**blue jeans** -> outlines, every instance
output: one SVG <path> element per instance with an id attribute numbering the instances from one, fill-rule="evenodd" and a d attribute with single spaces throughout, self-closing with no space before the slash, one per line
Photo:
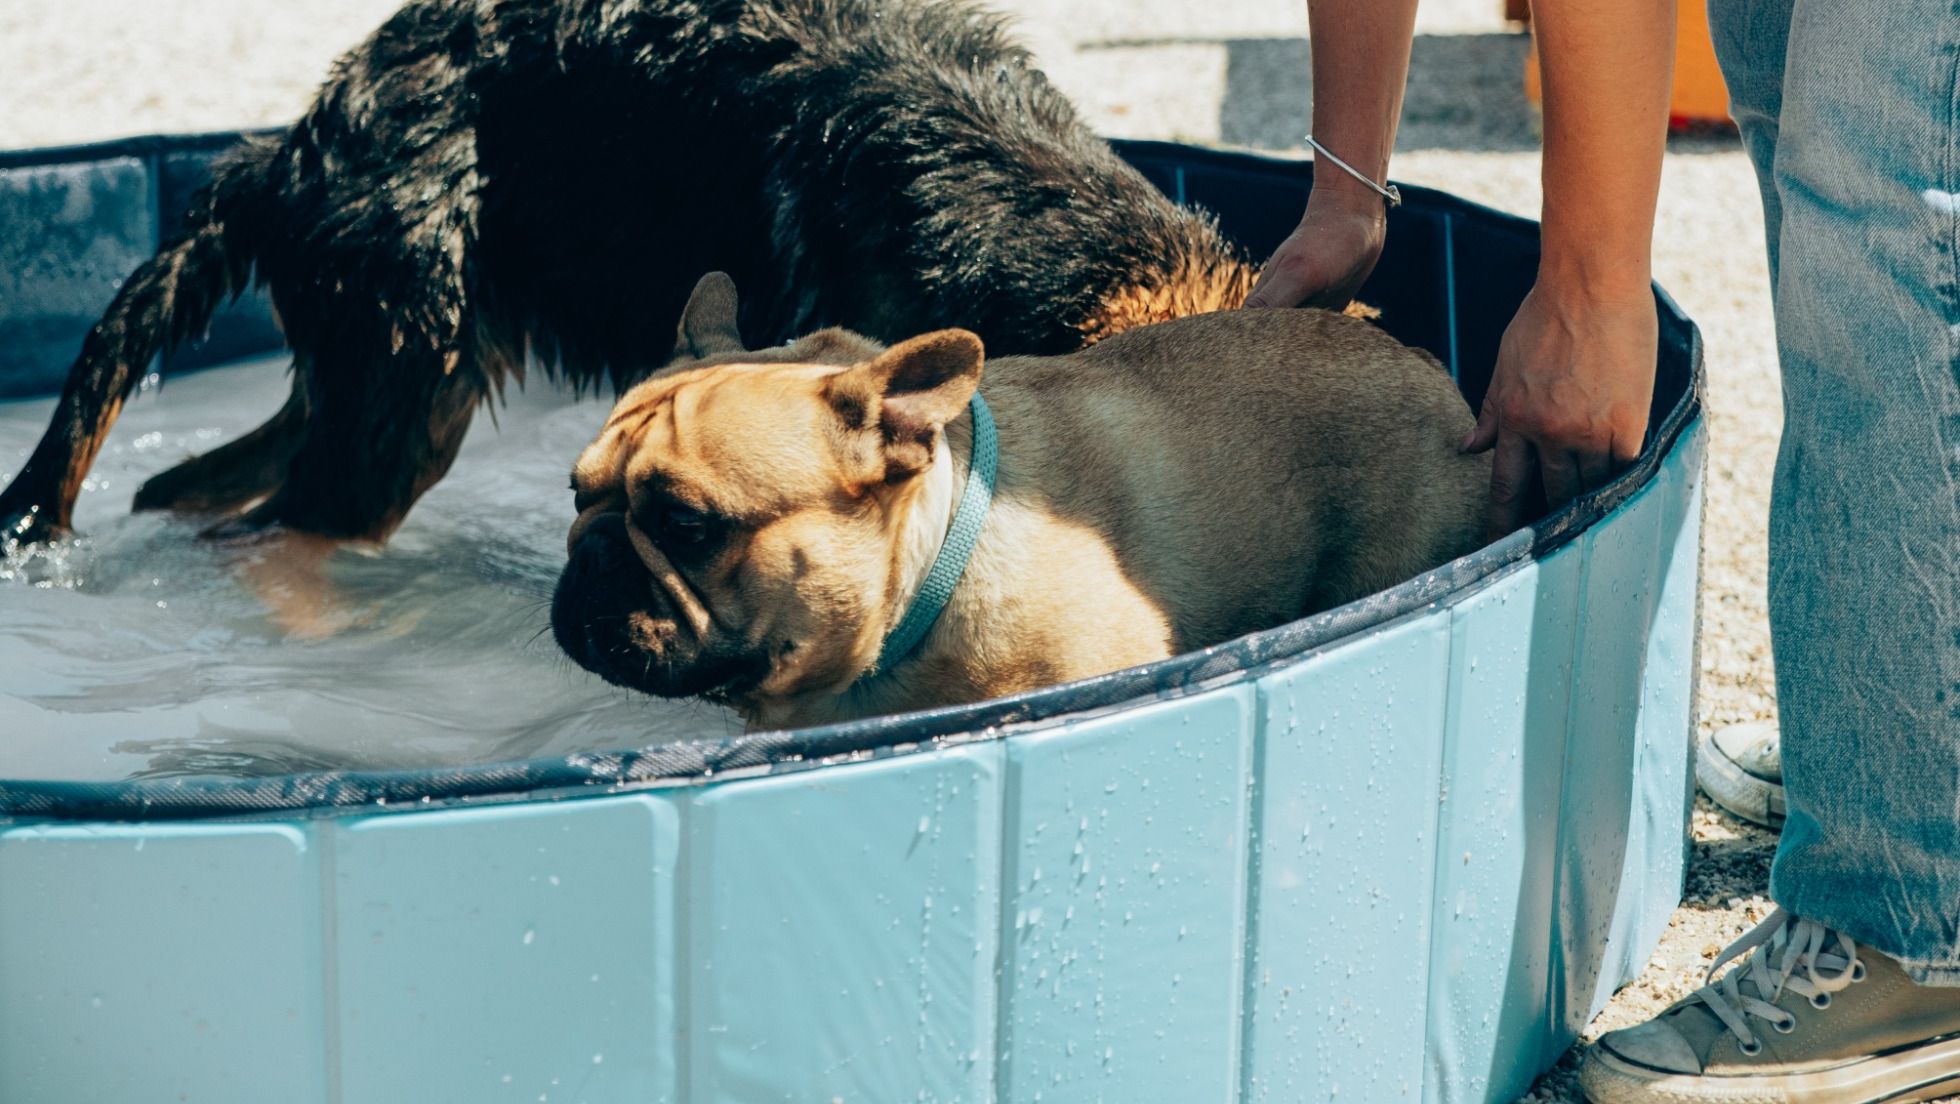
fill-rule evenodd
<path id="1" fill-rule="evenodd" d="M 1712 0 L 1709 16 L 1735 114 L 1756 169 L 1766 216 L 1786 419 L 1772 490 L 1769 591 L 1788 813 L 1772 876 L 1771 895 L 1782 905 L 1896 957 L 1923 983 L 1960 985 L 1960 0 Z"/>

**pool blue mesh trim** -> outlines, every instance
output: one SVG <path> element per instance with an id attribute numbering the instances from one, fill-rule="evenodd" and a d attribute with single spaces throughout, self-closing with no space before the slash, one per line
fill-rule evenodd
<path id="1" fill-rule="evenodd" d="M 241 816 L 291 810 L 371 809 L 378 803 L 510 801 L 550 792 L 692 784 L 740 773 L 794 772 L 833 761 L 884 758 L 1010 735 L 1065 718 L 1076 719 L 1248 680 L 1413 614 L 1455 604 L 1566 545 L 1651 483 L 1671 449 L 1700 416 L 1704 371 L 1700 333 L 1659 288 L 1660 361 L 1649 441 L 1639 460 L 1612 484 L 1467 557 L 1348 606 L 1194 653 L 1013 698 L 816 728 L 452 769 L 308 772 L 264 778 L 172 778 L 103 783 L 0 779 L 0 815 L 56 819 L 135 820 Z M 213 156 L 238 138 L 223 134 L 147 138 L 55 150 L 0 153 L 0 266 L 21 270 L 37 244 L 33 189 L 8 185 L 30 173 L 84 173 L 107 180 L 103 218 L 115 219 L 120 246 L 77 263 L 71 282 L 89 293 L 58 289 L 61 311 L 0 308 L 0 396 L 43 393 L 55 387 L 86 327 L 122 272 L 103 268 L 146 256 Z M 1473 405 L 1479 402 L 1501 330 L 1536 270 L 1537 225 L 1430 189 L 1404 185 L 1405 204 L 1390 214 L 1390 247 L 1361 297 L 1384 310 L 1384 324 L 1404 340 L 1427 347 L 1446 363 Z M 1291 229 L 1311 180 L 1308 163 L 1150 142 L 1117 142 L 1118 151 L 1166 191 L 1217 213 L 1226 231 L 1260 256 Z M 279 342 L 260 301 L 248 296 L 215 323 L 207 340 L 181 351 L 163 367 L 171 372 L 276 349 Z"/>

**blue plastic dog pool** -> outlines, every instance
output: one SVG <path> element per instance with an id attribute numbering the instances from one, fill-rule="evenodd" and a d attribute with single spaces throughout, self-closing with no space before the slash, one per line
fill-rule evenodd
<path id="1" fill-rule="evenodd" d="M 0 842 L 0 1099 L 45 1104 L 150 1100 L 298 1104 L 536 1101 L 1503 1101 L 1518 1095 L 1647 957 L 1678 897 L 1685 856 L 1703 454 L 1696 329 L 1663 295 L 1654 432 L 1644 458 L 1615 485 L 1486 550 L 1351 606 L 1206 651 L 1011 700 L 835 727 L 457 768 L 91 782 L 17 778 L 1 745 Z M 31 394 L 52 387 L 127 261 L 146 253 L 225 135 L 0 156 L 0 393 Z M 1412 187 L 1367 297 L 1397 335 L 1433 350 L 1478 401 L 1502 330 L 1536 269 L 1535 226 Z M 1298 217 L 1307 166 L 1158 144 L 1126 144 L 1123 152 L 1175 198 L 1209 207 L 1256 254 L 1269 249 Z M 232 310 L 176 367 L 262 353 L 277 341 L 258 304 Z"/>

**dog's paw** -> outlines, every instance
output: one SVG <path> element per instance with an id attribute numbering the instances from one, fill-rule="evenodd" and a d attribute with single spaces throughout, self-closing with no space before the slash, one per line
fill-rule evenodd
<path id="1" fill-rule="evenodd" d="M 38 505 L 13 506 L 0 498 L 0 550 L 10 553 L 40 545 L 48 545 L 73 535 L 70 525 L 54 520 L 53 513 Z"/>
<path id="2" fill-rule="evenodd" d="M 88 557 L 80 542 L 68 541 L 74 535 L 70 526 L 52 521 L 51 512 L 34 507 L 0 510 L 0 584 L 25 584 L 39 588 L 74 589 L 82 584 Z"/>

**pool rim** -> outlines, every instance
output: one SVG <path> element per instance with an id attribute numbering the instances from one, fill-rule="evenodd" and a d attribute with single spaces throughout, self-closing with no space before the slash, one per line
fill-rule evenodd
<path id="1" fill-rule="evenodd" d="M 1254 679 L 1415 615 L 1456 604 L 1581 537 L 1648 486 L 1684 434 L 1700 420 L 1706 377 L 1700 329 L 1656 283 L 1660 354 L 1685 350 L 1689 373 L 1680 398 L 1656 427 L 1638 459 L 1611 483 L 1484 547 L 1403 583 L 1338 608 L 1164 660 L 1005 698 L 819 726 L 450 768 L 325 771 L 242 777 L 189 776 L 97 782 L 0 778 L 0 817 L 103 821 L 221 819 L 301 813 L 325 815 L 584 796 L 696 784 L 910 754 L 1040 730 Z M 92 144 L 0 152 L 0 169 L 218 148 L 240 140 L 238 132 L 185 135 L 150 135 Z M 1410 208 L 1471 218 L 1485 226 L 1537 241 L 1538 224 L 1434 189 L 1400 185 Z M 1296 159 L 1159 142 L 1118 140 L 1117 151 L 1224 167 L 1298 167 Z"/>

